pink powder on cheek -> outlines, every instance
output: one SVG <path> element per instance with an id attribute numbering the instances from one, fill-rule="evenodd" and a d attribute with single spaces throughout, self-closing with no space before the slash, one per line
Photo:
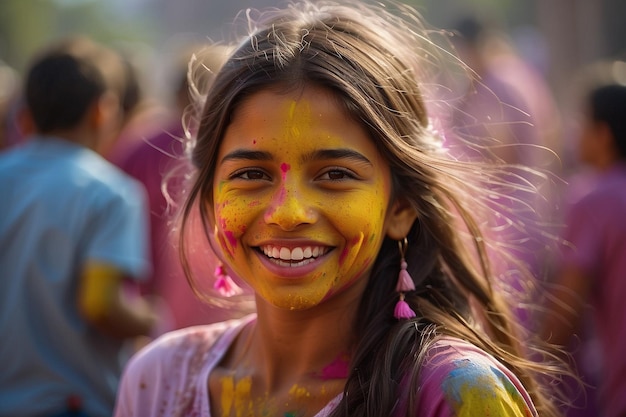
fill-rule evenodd
<path id="1" fill-rule="evenodd" d="M 227 226 L 225 219 L 220 219 L 220 223 L 223 230 L 224 230 L 223 234 L 220 234 L 219 237 L 223 247 L 226 248 L 231 248 L 233 251 L 237 246 L 237 239 L 232 231 L 226 230 Z M 225 237 L 228 242 L 228 245 L 224 239 Z"/>
<path id="2" fill-rule="evenodd" d="M 236 248 L 237 244 L 236 238 L 235 237 L 232 231 L 225 231 L 224 234 L 233 249 Z"/>

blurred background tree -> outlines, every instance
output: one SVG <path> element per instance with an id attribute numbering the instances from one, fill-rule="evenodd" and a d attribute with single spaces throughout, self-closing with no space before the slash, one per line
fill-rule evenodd
<path id="1" fill-rule="evenodd" d="M 222 39 L 236 12 L 247 7 L 261 7 L 277 4 L 278 0 L 5 0 L 0 0 L 0 60 L 21 73 L 35 50 L 55 38 L 74 33 L 89 34 L 98 40 L 126 49 L 133 58 L 155 63 L 151 76 L 158 77 L 159 67 L 157 58 L 164 47 L 171 47 L 174 39 Z M 516 43 L 520 51 L 544 73 L 558 100 L 564 100 L 573 77 L 581 67 L 600 59 L 622 58 L 626 51 L 626 0 L 404 0 L 419 9 L 430 25 L 449 29 L 460 16 L 471 14 L 498 22 Z"/>

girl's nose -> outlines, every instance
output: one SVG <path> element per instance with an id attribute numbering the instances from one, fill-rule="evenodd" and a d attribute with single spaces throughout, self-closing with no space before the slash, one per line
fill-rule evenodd
<path id="1" fill-rule="evenodd" d="M 299 192 L 295 187 L 288 187 L 283 186 L 276 193 L 270 205 L 267 209 L 264 217 L 266 224 L 272 224 L 277 225 L 284 230 L 289 231 L 293 230 L 300 225 L 316 223 L 317 217 L 317 212 L 314 208 L 311 201 L 311 197 L 307 197 L 306 193 Z"/>

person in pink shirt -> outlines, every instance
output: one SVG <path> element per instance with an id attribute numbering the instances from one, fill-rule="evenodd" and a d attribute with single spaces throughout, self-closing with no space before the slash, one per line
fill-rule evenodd
<path id="1" fill-rule="evenodd" d="M 185 125 L 188 116 L 194 107 L 187 80 L 188 62 L 193 53 L 187 51 L 177 61 L 170 114 L 159 118 L 160 128 L 151 127 L 154 132 L 143 138 L 135 138 L 109 155 L 110 160 L 144 185 L 147 191 L 149 204 L 145 215 L 149 219 L 152 272 L 147 281 L 139 290 L 143 293 L 158 297 L 160 309 L 160 325 L 155 335 L 167 331 L 200 324 L 205 324 L 232 318 L 233 313 L 214 303 L 205 302 L 196 296 L 188 284 L 179 261 L 174 228 L 177 212 L 180 208 L 181 195 L 187 164 L 185 157 L 184 140 L 191 126 Z M 220 67 L 228 47 L 221 45 L 206 45 L 192 49 L 198 65 L 202 65 L 214 72 Z M 201 250 L 194 258 L 195 273 L 212 274 L 217 266 L 217 261 L 211 250 Z"/>
<path id="2" fill-rule="evenodd" d="M 116 416 L 513 416 L 559 416 L 549 385 L 552 372 L 564 372 L 543 345 L 521 337 L 512 310 L 494 282 L 481 221 L 494 193 L 484 184 L 499 177 L 503 167 L 452 159 L 429 121 L 430 77 L 437 73 L 448 55 L 431 40 L 413 9 L 402 7 L 404 14 L 356 1 L 339 3 L 302 1 L 285 8 L 241 14 L 249 31 L 216 75 L 209 89 L 189 155 L 195 168 L 182 215 L 180 242 L 183 265 L 189 265 L 187 235 L 200 228 L 224 266 L 215 282 L 228 293 L 231 272 L 253 291 L 257 312 L 229 321 L 170 332 L 139 351 L 125 370 L 116 405 Z M 191 282 L 204 283 L 206 276 L 189 276 Z"/>

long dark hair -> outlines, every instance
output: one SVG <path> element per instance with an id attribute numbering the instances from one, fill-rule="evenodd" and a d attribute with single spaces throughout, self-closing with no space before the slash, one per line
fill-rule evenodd
<path id="1" fill-rule="evenodd" d="M 530 393 L 540 414 L 546 416 L 559 415 L 539 382 L 540 373 L 551 371 L 549 366 L 528 360 L 519 345 L 520 335 L 513 327 L 512 313 L 493 285 L 494 275 L 490 268 L 488 240 L 479 227 L 490 207 L 484 183 L 499 184 L 503 196 L 510 184 L 500 175 L 503 169 L 452 160 L 446 155 L 442 137 L 432 129 L 427 109 L 430 80 L 445 68 L 437 64 L 440 57 L 455 59 L 425 36 L 428 32 L 413 9 L 397 5 L 394 10 L 353 3 L 304 2 L 256 15 L 249 10 L 245 18 L 259 25 L 239 46 L 218 73 L 208 93 L 191 156 L 197 171 L 183 214 L 183 227 L 197 206 L 206 230 L 211 230 L 207 209 L 212 203 L 212 187 L 218 147 L 230 122 L 229 117 L 242 101 L 259 90 L 285 91 L 313 84 L 331 90 L 354 120 L 363 125 L 391 168 L 394 197 L 400 196 L 413 206 L 419 216 L 407 236 L 409 245 L 405 256 L 417 290 L 407 295 L 407 301 L 417 313 L 416 319 L 399 321 L 392 316 L 397 296 L 395 288 L 400 262 L 398 243 L 387 238 L 383 243 L 359 309 L 358 322 L 354 323 L 356 343 L 344 398 L 332 416 L 390 416 L 398 398 L 397 385 L 407 374 L 414 383 L 419 370 L 421 353 L 440 335 L 450 335 L 467 340 L 494 355 L 518 375 Z M 182 255 L 186 252 L 184 232 L 180 239 Z M 412 396 L 409 400 L 409 411 L 418 406 Z"/>

